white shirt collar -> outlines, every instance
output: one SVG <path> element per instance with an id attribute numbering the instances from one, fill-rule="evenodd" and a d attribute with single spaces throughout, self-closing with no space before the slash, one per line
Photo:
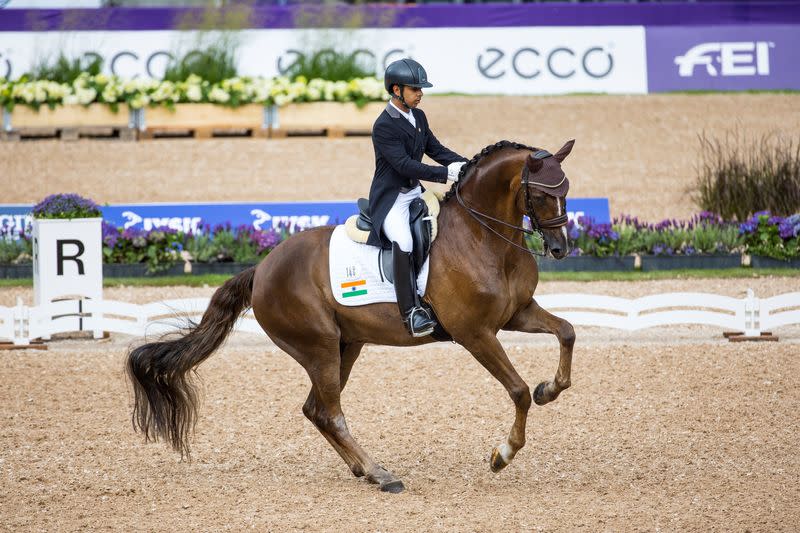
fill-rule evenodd
<path id="1" fill-rule="evenodd" d="M 416 128 L 416 123 L 415 118 L 410 108 L 408 112 L 402 111 L 398 106 L 394 104 L 393 100 L 390 100 L 390 104 Z"/>

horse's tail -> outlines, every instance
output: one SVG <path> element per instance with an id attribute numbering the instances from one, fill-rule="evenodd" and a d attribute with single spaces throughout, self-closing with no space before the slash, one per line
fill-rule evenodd
<path id="1" fill-rule="evenodd" d="M 198 393 L 189 373 L 212 354 L 228 336 L 242 312 L 250 306 L 255 267 L 251 267 L 227 281 L 214 294 L 200 322 L 179 338 L 148 343 L 130 351 L 126 361 L 127 372 L 134 389 L 134 406 L 132 417 L 134 429 L 143 432 L 146 440 L 157 440 L 161 437 L 183 456 L 189 456 L 190 450 L 188 440 L 195 427 L 198 404 Z"/>

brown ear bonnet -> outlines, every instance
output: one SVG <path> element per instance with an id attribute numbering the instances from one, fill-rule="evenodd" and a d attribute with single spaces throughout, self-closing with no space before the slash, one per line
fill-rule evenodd
<path id="1" fill-rule="evenodd" d="M 528 176 L 523 178 L 529 185 L 549 195 L 553 196 L 562 197 L 566 196 L 569 189 L 569 181 L 566 176 L 561 167 L 561 163 L 565 157 L 569 154 L 574 144 L 574 140 L 568 142 L 554 155 L 546 150 L 540 150 L 527 157 L 526 164 L 528 171 Z"/>

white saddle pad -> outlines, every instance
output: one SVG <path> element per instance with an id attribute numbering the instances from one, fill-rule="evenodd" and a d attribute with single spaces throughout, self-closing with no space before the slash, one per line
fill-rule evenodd
<path id="1" fill-rule="evenodd" d="M 329 267 L 332 290 L 337 302 L 346 306 L 358 306 L 374 303 L 397 302 L 393 284 L 387 281 L 379 260 L 379 248 L 354 242 L 347 235 L 344 225 L 338 225 L 333 231 L 330 242 Z M 417 282 L 420 296 L 424 295 L 427 283 L 429 257 L 420 271 Z"/>

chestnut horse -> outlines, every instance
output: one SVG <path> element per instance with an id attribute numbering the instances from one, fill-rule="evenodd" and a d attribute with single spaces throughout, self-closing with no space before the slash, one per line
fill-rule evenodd
<path id="1" fill-rule="evenodd" d="M 348 308 L 335 302 L 329 278 L 328 253 L 332 227 L 321 227 L 298 233 L 276 247 L 264 260 L 227 281 L 214 294 L 200 322 L 177 338 L 144 344 L 128 353 L 127 368 L 134 390 L 133 424 L 149 441 L 162 438 L 183 455 L 189 455 L 189 439 L 197 419 L 198 395 L 191 378 L 192 371 L 219 347 L 249 305 L 265 333 L 308 372 L 312 386 L 302 410 L 356 475 L 380 486 L 382 491 L 399 492 L 405 489 L 401 480 L 374 461 L 349 433 L 339 398 L 364 343 L 410 347 L 436 341 L 432 337 L 415 338 L 409 335 L 393 302 Z M 431 248 L 429 280 L 424 298 L 453 340 L 464 347 L 505 387 L 515 406 L 515 420 L 507 438 L 491 453 L 490 467 L 495 473 L 508 465 L 525 443 L 526 420 L 532 397 L 529 387 L 514 369 L 496 335 L 500 329 L 556 335 L 560 344 L 560 359 L 554 380 L 538 384 L 532 398 L 540 406 L 556 399 L 570 384 L 571 360 L 575 337 L 572 325 L 542 309 L 532 297 L 538 282 L 537 262 L 524 245 L 522 219 L 527 214 L 534 230 L 543 236 L 545 251 L 560 259 L 567 254 L 565 199 L 567 181 L 559 165 L 572 149 L 572 140 L 555 154 L 503 140 L 484 149 L 462 168 L 461 178 L 445 196 L 439 216 L 439 233 Z M 561 177 L 559 197 L 547 193 L 546 177 L 539 178 L 545 157 Z M 282 311 L 274 312 L 276 302 Z"/>

